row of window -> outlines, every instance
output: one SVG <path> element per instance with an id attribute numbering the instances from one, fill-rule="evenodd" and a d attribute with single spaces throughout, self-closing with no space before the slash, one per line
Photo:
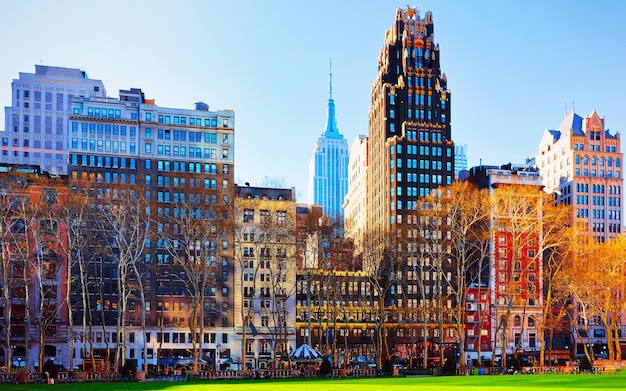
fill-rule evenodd
<path id="1" fill-rule="evenodd" d="M 597 193 L 604 194 L 605 192 L 605 185 L 599 185 L 593 184 L 591 188 L 593 193 Z M 577 183 L 576 186 L 576 192 L 589 192 L 589 184 L 585 184 Z M 608 194 L 621 194 L 621 186 L 608 186 Z M 568 185 L 564 190 L 570 187 Z M 568 193 L 563 193 L 566 194 Z"/>
<path id="2" fill-rule="evenodd" d="M 137 151 L 136 142 L 131 142 L 112 140 L 93 139 L 81 138 L 82 139 L 75 138 L 71 138 L 71 145 L 72 149 L 81 149 L 87 151 L 115 153 L 136 153 Z"/>
<path id="3" fill-rule="evenodd" d="M 89 116 L 107 118 L 117 118 L 117 119 L 121 118 L 121 110 L 117 109 L 102 107 L 103 108 L 97 107 L 87 107 L 87 115 Z M 81 113 L 79 107 L 73 107 L 73 114 L 80 115 Z M 137 113 L 131 113 L 135 117 L 131 119 L 137 119 Z"/>
<path id="4" fill-rule="evenodd" d="M 136 184 L 136 174 L 130 174 L 114 172 L 94 173 L 81 172 L 79 178 L 79 173 L 76 171 L 72 171 L 71 176 L 73 180 L 78 180 L 101 183 L 125 184 L 129 184 L 133 185 Z M 97 195 L 100 199 L 105 194 L 109 194 L 110 189 L 97 188 Z M 119 190 L 113 189 L 114 194 Z"/>
<path id="5" fill-rule="evenodd" d="M 433 111 L 429 110 L 420 110 L 408 108 L 407 111 L 407 117 L 410 118 L 421 119 L 425 119 L 432 122 L 433 116 Z M 389 129 L 391 133 L 395 133 L 395 125 L 392 121 L 389 125 L 390 127 Z M 446 114 L 442 113 L 440 119 L 442 123 L 446 123 Z M 390 118 L 395 118 L 395 112 L 394 109 L 390 110 Z M 438 111 L 434 111 L 435 117 L 438 115 Z"/>
<path id="6" fill-rule="evenodd" d="M 435 184 L 443 184 L 443 175 L 433 174 L 419 174 L 419 183 L 428 184 L 430 183 Z M 396 182 L 402 182 L 402 173 L 390 173 L 390 181 L 392 184 Z M 407 173 L 407 182 L 412 183 L 418 182 L 418 173 Z M 451 176 L 446 176 L 446 184 L 451 184 L 452 178 Z"/>
<path id="7" fill-rule="evenodd" d="M 406 159 L 406 168 L 424 169 L 429 170 L 431 169 L 436 170 L 443 170 L 443 162 L 439 161 L 419 160 L 419 168 L 417 163 L 418 159 Z M 392 159 L 390 162 L 390 168 L 396 168 L 394 167 L 403 168 L 403 159 L 399 159 L 395 160 Z M 446 162 L 446 169 L 451 172 L 452 166 L 452 162 Z"/>
<path id="8" fill-rule="evenodd" d="M 158 123 L 180 125 L 187 125 L 187 123 L 191 126 L 202 126 L 203 122 L 203 118 L 179 116 L 160 115 L 156 116 Z M 104 107 L 91 107 L 87 106 L 87 115 L 92 117 L 113 118 L 120 119 L 122 113 L 120 109 L 116 109 Z M 217 118 L 204 118 L 204 127 L 217 127 L 218 123 Z M 154 117 L 152 112 L 145 112 L 145 120 L 148 122 L 152 122 Z M 73 107 L 73 114 L 80 115 L 81 111 L 79 107 Z M 228 118 L 223 118 L 222 126 L 227 128 L 229 123 Z M 131 112 L 131 120 L 138 120 L 137 112 Z M 27 94 L 28 90 L 25 90 L 25 99 L 28 99 Z M 35 99 L 37 101 L 37 95 Z"/>
<path id="9" fill-rule="evenodd" d="M 407 64 L 409 67 L 413 65 L 417 68 L 422 68 L 425 60 L 426 60 L 426 63 L 429 63 L 431 58 L 431 50 L 427 48 L 426 50 L 420 47 L 405 47 L 405 56 L 404 56 L 407 60 Z M 430 79 L 427 80 L 430 82 Z M 409 83 L 410 86 L 410 80 Z"/>
<path id="10" fill-rule="evenodd" d="M 584 151 L 586 149 L 585 148 L 584 144 L 573 143 L 573 149 L 576 150 Z M 617 151 L 616 146 L 605 146 L 605 152 L 613 152 L 613 153 Z M 589 151 L 600 151 L 601 149 L 600 145 L 589 145 Z"/>
<path id="11" fill-rule="evenodd" d="M 597 158 L 592 156 L 590 160 L 586 155 L 581 158 L 578 154 L 575 158 L 575 163 L 580 165 L 582 160 L 582 164 L 587 165 L 591 162 L 591 165 L 595 166 L 597 163 L 600 167 L 605 165 L 605 161 L 604 157 L 599 157 L 601 158 L 595 159 Z M 607 157 L 606 162 L 609 167 L 613 166 L 613 160 L 612 158 L 608 158 Z M 621 162 L 619 158 L 615 158 L 615 167 L 619 167 L 621 166 Z"/>
<path id="12" fill-rule="evenodd" d="M 275 248 L 274 251 L 276 252 L 275 257 L 278 258 L 287 258 L 287 250 L 284 248 Z M 254 257 L 254 247 L 243 247 L 243 257 Z M 260 248 L 260 257 L 271 257 L 271 250 L 268 248 Z M 266 266 L 269 268 L 270 263 L 265 261 L 261 261 L 261 267 Z"/>
<path id="13" fill-rule="evenodd" d="M 157 115 L 157 122 L 163 124 L 185 125 L 189 124 L 191 126 L 203 126 L 202 123 L 203 123 L 202 118 L 192 117 L 179 116 L 161 115 Z M 204 118 L 204 127 L 214 127 L 214 128 L 218 126 L 218 122 L 217 118 Z M 145 119 L 148 123 L 153 121 L 153 114 L 150 112 L 145 112 Z M 222 127 L 229 127 L 229 118 L 222 118 Z"/>
<path id="14" fill-rule="evenodd" d="M 255 209 L 244 209 L 243 216 L 243 223 L 250 223 L 255 221 Z M 279 210 L 275 212 L 276 218 L 276 223 L 285 223 L 287 218 L 287 212 L 284 210 Z M 260 217 L 260 221 L 265 222 L 269 221 L 271 217 L 271 212 L 268 210 L 260 210 L 259 213 Z"/>
<path id="15" fill-rule="evenodd" d="M 217 148 L 204 148 L 204 154 L 202 153 L 203 149 L 199 147 L 195 148 L 194 147 L 174 146 L 157 144 L 157 155 L 166 156 L 179 156 L 183 157 L 187 156 L 187 148 L 188 150 L 188 156 L 192 157 L 210 159 L 217 159 Z M 153 154 L 152 143 L 145 143 L 145 154 Z M 222 159 L 228 159 L 228 148 L 224 148 L 222 151 Z M 134 148 L 132 141 L 131 144 L 131 148 Z"/>
<path id="16" fill-rule="evenodd" d="M 210 174 L 216 173 L 217 164 L 211 163 L 185 162 L 163 160 L 157 160 L 157 171 L 173 172 L 206 173 Z M 145 170 L 152 170 L 152 160 L 148 159 L 145 162 Z M 229 166 L 225 163 L 222 167 L 222 174 L 228 174 L 229 170 Z"/>
<path id="17" fill-rule="evenodd" d="M 53 141 L 49 140 L 44 140 L 44 149 L 53 149 Z M 36 138 L 33 142 L 33 148 L 42 148 L 42 141 Z M 63 141 L 58 141 L 54 143 L 56 150 L 63 151 Z M 1 142 L 2 146 L 9 147 L 9 137 L 3 137 Z M 31 139 L 23 139 L 22 146 L 28 148 L 31 146 Z M 12 146 L 20 147 L 20 141 L 17 137 L 12 140 Z"/>
<path id="18" fill-rule="evenodd" d="M 613 170 L 598 170 L 592 169 L 591 172 L 587 169 L 582 169 L 582 177 L 589 177 L 593 178 L 597 177 L 601 178 L 605 178 L 605 177 L 610 179 L 614 177 L 615 178 L 620 179 L 620 170 L 611 171 Z M 581 175 L 581 171 L 578 167 L 575 170 L 575 176 L 580 177 Z"/>
<path id="19" fill-rule="evenodd" d="M 188 181 L 191 188 L 195 187 L 195 183 L 200 184 L 202 179 L 204 179 L 205 184 L 205 188 L 211 188 L 213 189 L 217 188 L 217 183 L 216 179 L 211 179 L 209 187 L 207 187 L 207 182 L 209 178 L 189 178 L 181 177 L 183 178 L 175 177 L 157 175 L 157 186 L 172 187 L 170 186 L 178 187 L 180 186 L 185 187 Z M 152 177 L 149 173 L 145 177 L 145 181 L 146 185 L 152 185 Z M 227 179 L 222 179 L 222 189 L 228 189 L 228 183 L 229 183 Z M 199 188 L 202 185 L 198 185 Z"/>
<path id="20" fill-rule="evenodd" d="M 192 340 L 192 335 L 189 333 L 183 333 L 175 332 L 171 333 L 167 332 L 156 332 L 156 343 L 170 343 L 170 341 L 173 343 L 186 343 L 186 341 L 190 343 Z M 203 343 L 216 343 L 217 337 L 217 333 L 204 333 L 203 338 Z M 228 343 L 228 334 L 223 332 L 221 339 L 221 343 Z M 151 333 L 147 331 L 146 336 L 146 342 L 150 343 L 152 338 Z M 132 343 L 134 341 L 128 341 Z"/>
<path id="21" fill-rule="evenodd" d="M 443 156 L 443 148 L 435 146 L 431 147 L 422 145 L 419 148 L 419 155 L 428 156 Z M 390 145 L 390 153 L 393 157 L 394 154 L 402 154 L 403 147 L 400 143 L 396 145 Z M 418 149 L 417 145 L 407 145 L 407 154 L 418 155 Z M 452 148 L 446 148 L 446 156 L 451 158 L 452 154 Z M 435 134 L 432 135 L 435 137 Z"/>
<path id="22" fill-rule="evenodd" d="M 70 161 L 72 165 L 87 167 L 124 168 L 136 169 L 137 159 L 133 158 L 91 155 L 71 154 L 70 157 Z"/>
<path id="23" fill-rule="evenodd" d="M 80 126 L 81 133 L 88 133 L 92 135 L 104 135 L 125 136 L 136 137 L 137 128 L 135 126 L 117 125 L 97 123 L 81 122 L 81 123 L 73 121 L 71 123 L 71 133 L 77 133 Z"/>
<path id="24" fill-rule="evenodd" d="M 200 142 L 216 144 L 217 142 L 217 133 L 209 132 L 198 132 L 164 129 L 159 128 L 157 131 L 157 138 L 160 140 L 187 141 L 192 142 Z M 145 138 L 152 138 L 152 128 L 145 128 Z M 229 139 L 228 134 L 223 134 L 220 141 L 224 144 L 228 144 Z"/>

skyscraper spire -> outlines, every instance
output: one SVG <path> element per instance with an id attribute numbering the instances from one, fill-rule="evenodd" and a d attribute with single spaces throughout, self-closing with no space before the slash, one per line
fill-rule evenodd
<path id="1" fill-rule="evenodd" d="M 332 58 L 329 64 L 330 65 L 329 82 L 329 91 L 328 110 L 327 127 L 325 132 L 323 136 L 329 138 L 342 138 L 337 128 L 335 114 L 335 108 L 334 101 L 332 97 Z"/>
<path id="2" fill-rule="evenodd" d="M 349 152 L 347 142 L 337 128 L 335 116 L 335 107 L 332 95 L 332 62 L 330 62 L 330 73 L 327 127 L 317 139 L 313 148 L 313 153 L 309 165 L 308 204 L 321 205 L 324 214 L 331 219 L 343 222 L 343 210 L 342 206 L 348 189 L 348 178 Z"/>

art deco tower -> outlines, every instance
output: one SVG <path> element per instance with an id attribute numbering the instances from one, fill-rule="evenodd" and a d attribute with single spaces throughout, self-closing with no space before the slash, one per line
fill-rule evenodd
<path id="1" fill-rule="evenodd" d="M 348 188 L 348 176 L 349 158 L 348 145 L 342 134 L 338 130 L 335 117 L 335 105 L 332 96 L 332 70 L 331 68 L 329 93 L 327 126 L 324 133 L 317 138 L 313 150 L 313 155 L 310 161 L 309 168 L 308 200 L 309 204 L 321 205 L 326 216 L 343 221 L 344 213 L 342 207 Z"/>
<path id="2" fill-rule="evenodd" d="M 415 8 L 397 9 L 394 23 L 385 35 L 385 40 L 378 59 L 378 73 L 371 90 L 371 107 L 369 113 L 369 140 L 367 194 L 367 218 L 369 230 L 380 231 L 387 230 L 397 224 L 407 223 L 418 208 L 417 200 L 438 187 L 450 184 L 454 177 L 454 148 L 451 136 L 450 117 L 450 93 L 447 88 L 446 75 L 441 73 L 439 45 L 435 43 L 432 13 L 427 12 L 423 20 Z"/>

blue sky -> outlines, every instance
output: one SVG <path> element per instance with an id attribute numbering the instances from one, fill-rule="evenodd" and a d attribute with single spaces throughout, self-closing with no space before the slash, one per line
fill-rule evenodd
<path id="1" fill-rule="evenodd" d="M 109 96 L 117 97 L 119 88 L 139 87 L 160 106 L 190 108 L 196 100 L 208 103 L 211 109 L 234 109 L 236 118 L 235 177 L 238 183 L 260 184 L 264 177 L 282 178 L 286 187 L 295 187 L 298 201 L 306 202 L 308 165 L 315 139 L 325 130 L 330 57 L 333 65 L 333 93 L 339 130 L 351 144 L 358 134 L 367 134 L 370 88 L 377 71 L 377 60 L 386 29 L 392 25 L 397 7 L 406 7 L 407 3 L 379 0 L 318 0 L 309 2 L 284 0 L 207 1 L 68 1 L 45 1 L 21 0 L 0 3 L 0 22 L 0 107 L 10 105 L 10 82 L 21 72 L 34 72 L 34 64 L 75 67 L 85 70 L 91 78 L 104 80 Z M 440 45 L 442 70 L 446 73 L 452 94 L 451 121 L 454 142 L 468 144 L 469 165 L 519 163 L 535 153 L 544 128 L 556 128 L 573 104 L 577 113 L 584 116 L 596 109 L 613 132 L 626 130 L 626 26 L 626 1 L 539 0 L 511 1 L 430 0 L 414 3 L 420 12 L 433 11 L 435 38 Z M 4 128 L 4 114 L 2 110 L 0 128 Z"/>

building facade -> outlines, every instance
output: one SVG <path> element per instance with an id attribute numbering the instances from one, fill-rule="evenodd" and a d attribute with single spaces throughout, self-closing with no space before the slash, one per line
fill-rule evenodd
<path id="1" fill-rule="evenodd" d="M 277 367 L 278 363 L 295 347 L 296 255 L 296 216 L 295 189 L 284 189 L 243 186 L 237 188 L 236 209 L 235 272 L 235 321 L 236 341 L 239 345 L 238 357 L 245 357 L 246 367 L 251 368 Z"/>
<path id="2" fill-rule="evenodd" d="M 394 23 L 385 35 L 385 40 L 378 59 L 378 73 L 371 90 L 372 104 L 369 113 L 367 200 L 367 220 L 373 230 L 385 231 L 397 224 L 406 223 L 411 215 L 417 210 L 417 200 L 438 187 L 450 184 L 454 178 L 454 154 L 450 123 L 450 92 L 447 88 L 447 77 L 441 72 L 439 46 L 434 40 L 434 23 L 430 11 L 422 18 L 415 8 L 397 9 Z"/>
<path id="3" fill-rule="evenodd" d="M 331 219 L 343 222 L 344 214 L 342 206 L 348 190 L 348 174 L 349 154 L 347 142 L 339 132 L 336 122 L 334 101 L 332 97 L 332 71 L 330 77 L 327 124 L 325 132 L 316 140 L 313 150 L 313 154 L 309 166 L 308 203 L 322 206 L 323 213 Z"/>
<path id="4" fill-rule="evenodd" d="M 2 137 L 0 163 L 39 166 L 42 171 L 55 175 L 66 175 L 68 160 L 68 142 L 67 138 L 71 103 L 74 97 L 83 97 L 106 98 L 106 91 L 101 80 L 88 79 L 86 72 L 75 69 L 36 65 L 34 74 L 20 72 L 19 78 L 12 81 L 12 105 L 5 108 L 5 131 L 0 133 Z"/>
<path id="5" fill-rule="evenodd" d="M 471 319 L 492 327 L 486 334 L 491 336 L 491 351 L 485 351 L 483 342 L 481 339 L 481 361 L 486 358 L 503 365 L 508 355 L 520 356 L 532 363 L 538 358 L 540 343 L 539 339 L 543 307 L 543 253 L 539 251 L 542 238 L 541 218 L 543 201 L 541 179 L 538 170 L 527 165 L 518 165 L 509 164 L 502 166 L 480 166 L 471 168 L 469 180 L 475 183 L 480 188 L 488 188 L 492 203 L 490 239 L 488 300 L 477 297 L 483 305 L 490 305 L 489 320 L 475 318 Z M 468 345 L 474 339 L 470 328 L 466 327 Z M 476 354 L 478 348 L 475 344 L 470 352 Z"/>
<path id="6" fill-rule="evenodd" d="M 67 344 L 68 326 L 67 296 L 68 266 L 67 231 L 63 212 L 68 195 L 66 179 L 54 178 L 41 174 L 38 167 L 22 167 L 0 165 L 1 208 L 0 221 L 2 228 L 0 238 L 0 281 L 2 288 L 0 299 L 0 345 L 0 362 L 7 366 L 24 367 L 30 370 L 49 360 L 59 363 L 68 358 Z"/>
<path id="7" fill-rule="evenodd" d="M 366 199 L 367 165 L 368 139 L 365 135 L 359 135 L 352 144 L 350 153 L 348 193 L 346 195 L 343 206 L 345 214 L 344 229 L 344 236 L 353 240 L 355 248 L 357 254 L 362 253 L 362 247 L 363 237 L 366 227 Z"/>
<path id="8" fill-rule="evenodd" d="M 70 109 L 68 132 L 69 177 L 72 194 L 87 194 L 99 203 L 109 197 L 121 204 L 124 191 L 130 192 L 132 200 L 142 200 L 133 206 L 155 221 L 151 225 L 156 231 L 145 238 L 145 248 L 138 248 L 135 258 L 141 257 L 139 269 L 143 293 L 134 288 L 128 297 L 127 331 L 122 342 L 125 359 L 135 359 L 141 369 L 145 363 L 156 365 L 172 365 L 189 361 L 191 348 L 198 345 L 201 358 L 215 362 L 218 356 L 228 358 L 234 339 L 234 240 L 230 226 L 234 196 L 233 170 L 234 156 L 234 113 L 230 111 L 210 111 L 206 104 L 197 102 L 192 110 L 159 107 L 139 89 L 120 90 L 120 98 L 73 97 Z M 117 342 L 122 313 L 118 310 L 123 299 L 119 290 L 121 248 L 115 242 L 110 254 L 98 255 L 99 268 L 88 270 L 90 277 L 100 280 L 102 287 L 90 297 L 91 319 L 104 327 L 83 338 L 96 346 L 92 352 L 79 343 L 73 357 L 78 363 L 89 354 L 106 355 L 106 349 Z M 193 340 L 190 328 L 203 331 L 199 341 Z M 83 311 L 74 310 L 76 324 L 80 321 Z M 145 310 L 145 331 L 141 330 L 141 317 Z M 86 330 L 77 326 L 75 332 L 81 336 Z M 121 221 L 111 221 L 111 225 L 123 225 Z M 197 285 L 202 280 L 202 293 Z"/>
<path id="9" fill-rule="evenodd" d="M 467 144 L 456 144 L 454 148 L 454 152 L 455 158 L 454 162 L 455 172 L 455 177 L 458 181 L 460 179 L 460 175 L 462 171 L 466 171 L 468 169 L 467 154 Z"/>
<path id="10" fill-rule="evenodd" d="M 590 235 L 601 243 L 622 234 L 623 224 L 622 190 L 623 186 L 621 139 L 619 133 L 612 134 L 605 126 L 605 120 L 594 111 L 584 118 L 571 111 L 567 113 L 562 123 L 555 130 L 545 129 L 538 150 L 535 156 L 535 163 L 542 175 L 542 183 L 547 193 L 554 194 L 558 203 L 572 206 L 573 214 L 572 219 L 586 224 Z"/>

